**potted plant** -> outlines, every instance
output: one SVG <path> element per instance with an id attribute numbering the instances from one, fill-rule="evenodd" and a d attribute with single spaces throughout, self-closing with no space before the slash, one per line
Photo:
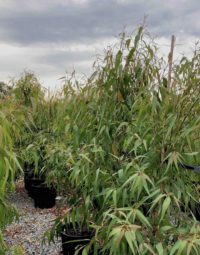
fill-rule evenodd
<path id="1" fill-rule="evenodd" d="M 42 171 L 45 176 L 46 183 L 55 187 L 58 192 L 62 192 L 63 187 L 64 187 L 69 184 L 69 178 L 68 178 L 70 166 L 68 162 L 70 157 L 71 149 L 69 148 L 62 142 L 57 139 L 52 139 L 50 140 L 49 140 L 45 147 L 45 156 L 44 158 Z"/>
<path id="2" fill-rule="evenodd" d="M 37 184 L 32 184 L 31 193 L 32 198 L 34 199 L 34 203 L 35 207 L 38 207 L 42 209 L 47 208 L 52 208 L 56 203 L 56 193 L 57 195 L 55 188 L 50 186 L 50 187 L 48 186 L 44 183 L 39 183 Z"/>
<path id="3" fill-rule="evenodd" d="M 47 169 L 46 165 L 46 147 L 49 141 L 48 135 L 43 130 L 38 133 L 33 135 L 33 140 L 31 144 L 30 144 L 23 150 L 22 157 L 25 162 L 24 165 L 24 177 L 25 187 L 28 191 L 28 195 L 34 199 L 35 207 L 44 208 L 50 208 L 54 206 L 56 201 L 56 191 L 51 182 L 47 186 L 46 181 L 48 167 Z"/>
<path id="4" fill-rule="evenodd" d="M 25 149 L 22 149 L 21 156 L 24 163 L 23 170 L 24 168 L 24 182 L 25 188 L 28 192 L 29 196 L 32 197 L 32 185 L 37 185 L 42 183 L 45 181 L 44 176 L 40 173 L 39 169 L 42 168 L 42 157 L 39 156 L 42 155 L 40 148 L 40 145 L 37 140 L 36 138 L 35 141 L 27 146 Z"/>
<path id="5" fill-rule="evenodd" d="M 94 241 L 95 230 L 91 226 L 94 215 L 92 211 L 90 206 L 91 204 L 89 196 L 88 197 L 81 199 L 70 208 L 67 211 L 64 215 L 60 215 L 55 221 L 54 225 L 49 232 L 45 233 L 48 237 L 49 242 L 54 241 L 55 236 L 60 236 L 62 243 L 62 251 L 64 255 L 72 255 L 85 254 L 97 254 L 97 248 L 95 252 L 92 245 Z"/>

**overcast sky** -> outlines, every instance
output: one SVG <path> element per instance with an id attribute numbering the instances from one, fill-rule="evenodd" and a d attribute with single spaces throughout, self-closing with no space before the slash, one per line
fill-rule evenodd
<path id="1" fill-rule="evenodd" d="M 170 38 L 172 34 L 176 34 L 177 40 L 176 54 L 187 53 L 195 42 L 200 39 L 200 0 L 169 0 L 165 1 L 157 0 L 0 0 L 0 81 L 6 81 L 21 74 L 25 69 L 34 71 L 39 77 L 44 86 L 54 88 L 59 85 L 58 79 L 64 75 L 66 71 L 70 72 L 74 68 L 78 73 L 89 75 L 92 70 L 92 64 L 97 53 L 101 53 L 106 46 L 115 42 L 117 37 L 124 27 L 129 31 L 133 31 L 141 23 L 146 15 L 148 30 L 155 38 L 164 53 L 169 51 Z"/>

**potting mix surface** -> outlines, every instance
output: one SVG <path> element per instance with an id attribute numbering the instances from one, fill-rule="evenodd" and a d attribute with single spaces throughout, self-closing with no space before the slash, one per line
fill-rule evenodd
<path id="1" fill-rule="evenodd" d="M 43 243 L 43 234 L 53 225 L 53 221 L 56 217 L 58 212 L 58 208 L 56 206 L 50 209 L 42 209 L 34 208 L 33 199 L 29 198 L 24 188 L 23 180 L 19 180 L 16 185 L 16 193 L 12 194 L 10 200 L 17 208 L 19 212 L 19 220 L 9 225 L 6 229 L 4 233 L 4 239 L 6 243 L 9 248 L 14 247 L 20 247 L 24 255 L 58 255 L 62 254 L 61 240 L 56 240 L 55 244 L 48 244 L 48 242 Z M 12 254 L 9 251 L 7 254 L 8 255 Z"/>

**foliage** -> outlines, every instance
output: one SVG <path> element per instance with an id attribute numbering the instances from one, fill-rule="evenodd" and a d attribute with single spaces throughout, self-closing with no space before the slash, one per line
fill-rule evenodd
<path id="1" fill-rule="evenodd" d="M 41 86 L 36 77 L 33 73 L 29 72 L 25 72 L 19 80 L 14 84 L 12 92 L 13 92 L 17 100 L 21 102 L 21 104 L 25 105 L 26 106 L 31 106 L 32 104 L 32 99 L 40 99 L 44 96 Z"/>
<path id="2" fill-rule="evenodd" d="M 0 82 L 0 99 L 2 99 L 9 95 L 10 93 L 11 88 L 6 84 L 4 82 Z"/>
<path id="3" fill-rule="evenodd" d="M 17 212 L 16 208 L 7 201 L 7 195 L 8 191 L 14 192 L 14 181 L 16 177 L 22 169 L 19 163 L 19 152 L 17 146 L 19 146 L 21 137 L 21 133 L 23 133 L 25 121 L 27 116 L 26 112 L 26 108 L 17 101 L 15 99 L 12 94 L 13 91 L 11 87 L 3 86 L 1 91 L 4 91 L 4 96 L 0 98 L 0 170 L 1 168 L 0 175 L 0 251 L 3 255 L 6 247 L 3 241 L 2 232 L 7 225 L 17 218 Z"/>
<path id="4" fill-rule="evenodd" d="M 91 213 L 95 210 L 94 199 L 101 206 L 96 212 L 92 224 L 96 231 L 97 246 L 104 240 L 102 252 L 109 252 L 109 254 L 183 254 L 199 254 L 200 244 L 198 235 L 199 225 L 190 215 L 190 208 L 198 202 L 198 193 L 193 187 L 192 178 L 193 174 L 179 168 L 179 163 L 183 162 L 198 163 L 199 144 L 198 137 L 200 120 L 198 115 L 200 86 L 199 73 L 199 52 L 195 51 L 192 59 L 183 58 L 174 68 L 171 86 L 167 87 L 167 73 L 162 71 L 166 69 L 164 60 L 157 58 L 155 45 L 151 41 L 148 45 L 142 32 L 143 28 L 139 28 L 138 33 L 134 38 L 125 38 L 124 34 L 117 53 L 110 49 L 106 54 L 103 65 L 97 65 L 96 70 L 84 87 L 75 87 L 71 80 L 66 83 L 65 89 L 66 111 L 63 132 L 66 132 L 66 147 L 72 151 L 67 162 L 69 169 L 69 179 L 75 190 L 74 201 L 78 201 L 80 194 L 90 197 L 91 202 L 90 209 Z M 63 120 L 61 125 L 58 129 L 63 128 Z"/>
<path id="5" fill-rule="evenodd" d="M 73 195 L 65 197 L 69 208 L 67 214 L 57 219 L 52 230 L 48 236 L 51 241 L 61 230 L 63 224 L 72 223 L 81 229 L 88 228 L 94 229 L 95 235 L 88 247 L 83 250 L 84 255 L 88 253 L 90 245 L 103 254 L 117 255 L 124 254 L 144 255 L 149 254 L 163 255 L 184 254 L 200 254 L 199 224 L 192 213 L 199 203 L 199 178 L 196 174 L 180 168 L 181 163 L 199 164 L 199 132 L 200 120 L 199 115 L 200 95 L 200 56 L 198 46 L 195 50 L 192 59 L 184 57 L 174 65 L 171 76 L 172 80 L 168 81 L 167 63 L 157 55 L 157 47 L 151 39 L 146 37 L 143 27 L 139 27 L 138 32 L 135 36 L 126 37 L 123 33 L 118 47 L 108 49 L 102 63 L 96 62 L 94 72 L 84 85 L 75 79 L 74 72 L 71 78 L 66 80 L 62 93 L 51 97 L 45 97 L 38 80 L 33 74 L 27 73 L 16 83 L 12 90 L 13 104 L 20 106 L 21 114 L 17 113 L 15 118 L 5 116 L 5 109 L 0 109 L 1 116 L 7 120 L 3 123 L 4 138 L 10 141 L 3 144 L 3 153 L 0 162 L 4 162 L 4 154 L 8 159 L 9 169 L 5 162 L 2 168 L 6 170 L 2 178 L 6 184 L 12 183 L 14 167 L 9 167 L 17 164 L 16 156 L 12 149 L 13 144 L 22 164 L 27 163 L 33 166 L 35 173 L 44 175 L 46 183 L 54 185 L 58 191 L 66 193 L 69 188 Z M 14 128 L 19 131 L 11 138 L 11 123 L 15 123 Z M 18 129 L 17 118 L 23 127 Z M 2 195 L 6 192 L 4 187 Z"/>
<path id="6" fill-rule="evenodd" d="M 1 231 L 5 228 L 5 226 L 9 223 L 16 217 L 17 213 L 16 214 L 16 209 L 6 201 L 6 194 L 8 189 L 9 189 L 13 190 L 14 186 L 14 179 L 16 168 L 19 167 L 15 152 L 13 150 L 13 146 L 11 134 L 12 129 L 12 125 L 8 120 L 8 115 L 7 115 L 2 111 L 0 111 L 0 170 L 1 168 L 0 175 L 0 251 L 3 252 L 1 247 L 4 247 L 3 240 L 1 235 Z"/>

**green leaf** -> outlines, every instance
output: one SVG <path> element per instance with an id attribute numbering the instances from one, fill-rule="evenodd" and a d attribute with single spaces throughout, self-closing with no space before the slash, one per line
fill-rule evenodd
<path id="1" fill-rule="evenodd" d="M 143 27 L 142 26 L 138 28 L 138 32 L 136 36 L 135 37 L 134 43 L 134 47 L 137 48 L 137 46 L 141 38 L 141 36 L 143 31 Z"/>
<path id="2" fill-rule="evenodd" d="M 80 156 L 88 161 L 88 162 L 93 164 L 93 162 L 84 154 L 79 154 L 79 156 Z"/>
<path id="3" fill-rule="evenodd" d="M 115 69 L 118 70 L 122 60 L 122 52 L 123 51 L 119 50 L 116 56 L 115 65 Z"/>
<path id="4" fill-rule="evenodd" d="M 170 255 L 176 254 L 174 253 L 179 249 L 181 242 L 182 241 L 177 241 L 172 248 L 170 252 Z"/>
<path id="5" fill-rule="evenodd" d="M 158 250 L 158 255 L 164 255 L 164 251 L 162 243 L 158 243 L 156 246 L 157 252 Z"/>
<path id="6" fill-rule="evenodd" d="M 133 246 L 133 234 L 127 231 L 125 233 L 125 237 L 132 252 L 132 254 L 136 254 L 135 251 L 134 247 Z"/>
<path id="7" fill-rule="evenodd" d="M 150 211 L 154 208 L 157 203 L 164 197 L 167 195 L 163 194 L 159 194 L 153 201 L 152 205 L 151 206 Z"/>
<path id="8" fill-rule="evenodd" d="M 136 209 L 135 208 L 137 217 L 141 222 L 142 223 L 146 226 L 150 227 L 151 229 L 151 225 L 147 218 L 146 218 L 140 210 Z"/>
<path id="9" fill-rule="evenodd" d="M 162 208 L 160 222 L 161 222 L 165 215 L 167 210 L 168 210 L 169 206 L 171 202 L 171 198 L 169 197 L 170 196 L 166 197 L 163 203 Z"/>

